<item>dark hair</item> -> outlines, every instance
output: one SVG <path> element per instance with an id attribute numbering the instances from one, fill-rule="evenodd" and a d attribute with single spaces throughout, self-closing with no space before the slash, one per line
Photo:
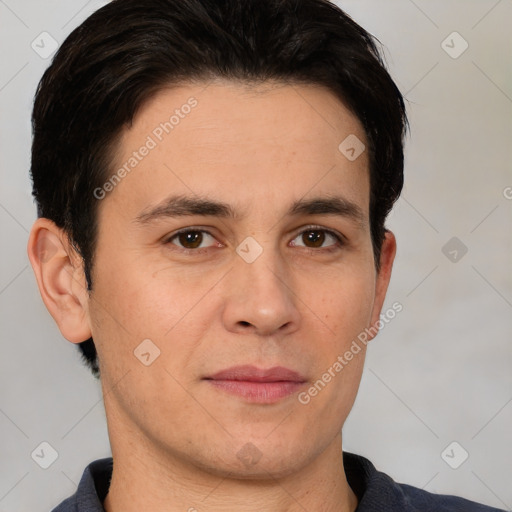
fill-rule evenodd
<path id="1" fill-rule="evenodd" d="M 272 80 L 285 83 L 301 83 L 321 85 L 333 92 L 360 120 L 367 136 L 370 165 L 370 224 L 375 263 L 378 270 L 381 248 L 385 233 L 384 222 L 403 186 L 403 139 L 407 125 L 403 98 L 385 68 L 375 39 L 335 5 L 325 0 L 114 0 L 93 14 L 71 33 L 61 46 L 38 86 L 32 118 L 33 136 L 31 172 L 39 216 L 49 218 L 66 231 L 72 243 L 83 259 L 88 289 L 93 289 L 91 276 L 97 229 L 96 214 L 98 203 L 93 191 L 108 179 L 115 147 L 123 128 L 130 125 L 136 113 L 147 100 L 164 87 L 217 77 L 250 83 Z M 94 340 L 90 339 L 79 344 L 83 357 L 95 376 L 100 376 Z"/>

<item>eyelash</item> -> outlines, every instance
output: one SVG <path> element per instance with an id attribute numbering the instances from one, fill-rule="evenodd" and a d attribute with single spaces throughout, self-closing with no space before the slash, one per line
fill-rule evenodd
<path id="1" fill-rule="evenodd" d="M 326 248 L 313 248 L 300 246 L 304 250 L 310 253 L 327 252 L 327 253 L 336 251 L 346 244 L 345 243 L 344 237 L 336 232 L 321 226 L 309 225 L 301 231 L 296 234 L 294 238 L 296 238 L 301 235 L 310 231 L 320 231 L 332 236 L 336 241 L 336 243 Z M 215 238 L 209 231 L 205 229 L 189 227 L 179 230 L 164 240 L 164 244 L 171 244 L 173 240 L 181 234 L 202 232 L 200 233 L 206 233 L 213 238 Z M 194 253 L 195 254 L 201 254 L 211 249 L 212 247 L 192 249 L 176 246 L 179 251 L 186 254 Z"/>

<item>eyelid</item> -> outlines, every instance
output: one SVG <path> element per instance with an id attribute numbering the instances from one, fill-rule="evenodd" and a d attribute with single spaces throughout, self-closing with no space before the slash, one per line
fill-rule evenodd
<path id="1" fill-rule="evenodd" d="M 341 233 L 334 229 L 325 227 L 325 226 L 313 224 L 310 224 L 299 229 L 301 230 L 297 232 L 297 235 L 309 230 L 317 230 L 324 231 L 340 239 L 342 242 L 345 238 Z"/>
<path id="2" fill-rule="evenodd" d="M 337 244 L 323 248 L 317 248 L 304 247 L 304 249 L 312 251 L 317 252 L 321 250 L 326 251 L 333 250 L 337 247 L 338 248 L 346 244 L 346 239 L 344 235 L 333 229 L 318 225 L 311 224 L 303 227 L 295 234 L 294 238 L 298 237 L 297 236 L 306 232 L 315 230 L 322 231 L 333 236 L 337 240 Z"/>
<path id="3" fill-rule="evenodd" d="M 201 232 L 207 234 L 216 240 L 216 236 L 212 234 L 210 230 L 212 228 L 207 228 L 199 226 L 191 226 L 180 229 L 167 236 L 167 234 L 162 240 L 164 244 L 169 244 L 172 240 L 178 236 L 183 233 L 194 232 Z M 186 251 L 195 252 L 207 250 L 209 248 L 203 248 L 191 249 L 177 246 L 179 250 Z"/>
<path id="4" fill-rule="evenodd" d="M 335 230 L 319 225 L 312 224 L 301 227 L 294 235 L 292 240 L 298 236 L 308 231 L 314 230 L 323 231 L 332 236 L 337 240 L 338 244 L 335 244 L 326 248 L 316 248 L 304 247 L 304 249 L 316 252 L 323 250 L 326 251 L 333 247 L 344 245 L 346 242 L 345 236 Z M 216 240 L 216 237 L 210 232 L 209 228 L 198 226 L 190 226 L 188 227 L 179 229 L 163 239 L 164 244 L 168 244 L 176 237 L 183 233 L 194 232 L 202 232 L 207 234 Z M 193 249 L 177 246 L 179 250 L 189 252 L 198 252 L 207 250 L 211 247 Z M 223 245 L 222 243 L 217 241 L 219 244 Z"/>

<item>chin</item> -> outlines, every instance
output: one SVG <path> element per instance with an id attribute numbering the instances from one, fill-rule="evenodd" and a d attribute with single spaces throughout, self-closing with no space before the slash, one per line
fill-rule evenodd
<path id="1" fill-rule="evenodd" d="M 230 480 L 252 481 L 267 481 L 270 479 L 280 479 L 285 478 L 293 474 L 299 470 L 300 466 L 297 461 L 288 463 L 282 460 L 261 460 L 257 463 L 253 465 L 247 464 L 242 462 L 237 459 L 234 459 L 229 462 L 222 463 L 217 462 L 204 465 L 200 465 L 201 469 L 209 473 L 218 477 L 225 478 L 229 477 Z"/>
<path id="2" fill-rule="evenodd" d="M 222 455 L 214 452 L 209 453 L 214 456 L 209 460 L 196 461 L 196 465 L 205 471 L 218 477 L 243 480 L 259 480 L 280 479 L 291 475 L 298 471 L 312 459 L 313 455 L 309 456 L 303 443 L 297 443 L 295 447 L 289 446 L 279 448 L 271 445 L 267 440 L 266 444 L 262 441 L 254 440 L 254 444 L 251 440 L 245 443 L 236 451 L 231 447 L 227 447 Z"/>

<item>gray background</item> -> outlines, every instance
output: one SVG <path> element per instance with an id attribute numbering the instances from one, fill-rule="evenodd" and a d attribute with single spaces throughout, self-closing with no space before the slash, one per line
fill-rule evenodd
<path id="1" fill-rule="evenodd" d="M 438 493 L 456 494 L 508 510 L 512 507 L 512 351 L 510 341 L 512 310 L 512 274 L 510 268 L 512 244 L 512 145 L 511 0 L 387 0 L 346 0 L 338 4 L 384 43 L 390 71 L 407 99 L 412 130 L 407 145 L 405 190 L 388 222 L 398 239 L 398 255 L 385 309 L 398 300 L 404 308 L 370 345 L 360 392 L 344 430 L 344 449 L 366 456 L 395 479 Z M 110 455 L 103 405 L 99 385 L 81 364 L 75 347 L 62 338 L 40 299 L 25 250 L 29 229 L 35 217 L 29 183 L 30 111 L 36 84 L 49 63 L 31 48 L 32 40 L 42 46 L 40 33 L 47 31 L 58 43 L 102 2 L 75 0 L 0 0 L 0 36 L 2 63 L 0 71 L 1 162 L 0 219 L 2 257 L 0 269 L 1 352 L 0 441 L 0 512 L 47 511 L 73 492 L 87 462 Z M 45 440 L 59 455 L 49 469 L 42 469 L 30 455 Z M 456 470 L 446 464 L 459 465 L 463 458 L 464 450 L 470 455 Z M 443 247 L 454 236 L 455 246 Z"/>

